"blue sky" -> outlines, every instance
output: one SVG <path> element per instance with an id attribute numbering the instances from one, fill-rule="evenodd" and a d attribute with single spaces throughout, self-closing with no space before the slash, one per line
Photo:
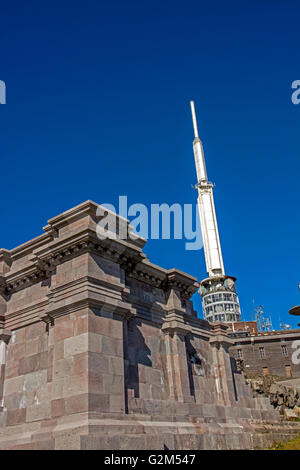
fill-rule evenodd
<path id="1" fill-rule="evenodd" d="M 117 205 L 118 195 L 127 195 L 129 204 L 173 203 L 192 204 L 196 202 L 196 193 L 191 187 L 196 181 L 192 149 L 193 133 L 189 101 L 194 98 L 197 108 L 199 132 L 204 144 L 209 179 L 216 183 L 215 200 L 226 272 L 237 277 L 240 300 L 245 319 L 250 319 L 253 302 L 264 305 L 266 315 L 272 315 L 274 326 L 279 327 L 279 319 L 296 326 L 298 321 L 287 314 L 290 307 L 300 302 L 297 286 L 299 279 L 299 239 L 300 105 L 291 104 L 292 82 L 300 78 L 299 61 L 299 20 L 300 6 L 298 1 L 168 1 L 135 2 L 131 1 L 12 1 L 1 6 L 0 46 L 1 50 L 0 77 L 7 85 L 7 105 L 0 105 L 1 208 L 0 246 L 10 249 L 38 235 L 48 219 L 88 199 Z M 166 268 L 176 267 L 201 279 L 206 275 L 203 251 L 186 251 L 183 240 L 149 240 L 144 250 L 151 261 Z M 199 297 L 195 295 L 195 306 L 200 309 Z"/>

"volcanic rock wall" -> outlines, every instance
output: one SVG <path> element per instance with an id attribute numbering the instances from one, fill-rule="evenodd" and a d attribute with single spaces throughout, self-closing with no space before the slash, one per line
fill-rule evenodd
<path id="1" fill-rule="evenodd" d="M 145 240 L 138 237 L 99 239 L 97 235 L 97 204 L 88 201 L 50 220 L 43 235 L 15 249 L 0 251 L 0 449 L 231 449 L 255 447 L 255 424 L 262 423 L 279 426 L 280 415 L 273 410 L 267 398 L 253 398 L 251 388 L 246 384 L 242 373 L 237 371 L 228 351 L 233 341 L 228 337 L 226 324 L 211 324 L 197 317 L 190 298 L 197 289 L 196 279 L 175 269 L 166 270 L 150 263 L 143 251 Z M 124 224 L 130 234 L 128 222 L 118 217 L 117 227 Z"/>

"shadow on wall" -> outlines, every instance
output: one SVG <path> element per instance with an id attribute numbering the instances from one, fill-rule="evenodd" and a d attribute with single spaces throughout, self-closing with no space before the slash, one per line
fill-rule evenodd
<path id="1" fill-rule="evenodd" d="M 125 365 L 125 401 L 128 401 L 128 389 L 132 389 L 134 392 L 134 398 L 139 398 L 140 396 L 139 384 L 140 380 L 139 373 L 139 364 L 152 368 L 151 351 L 146 343 L 143 335 L 138 327 L 142 325 L 141 321 L 135 318 L 128 321 L 127 340 L 124 341 L 124 346 L 127 346 L 127 350 L 124 351 Z"/>
<path id="2" fill-rule="evenodd" d="M 232 376 L 234 392 L 235 400 L 238 401 L 237 387 L 236 386 L 235 374 L 240 374 L 241 376 L 241 370 L 240 372 L 237 368 L 236 360 L 232 357 L 230 357 L 231 368 L 232 372 Z"/>
<path id="3" fill-rule="evenodd" d="M 202 361 L 197 351 L 192 344 L 193 335 L 187 335 L 185 338 L 188 369 L 189 380 L 190 390 L 190 394 L 195 397 L 195 388 L 193 375 L 205 376 L 205 373 Z"/>

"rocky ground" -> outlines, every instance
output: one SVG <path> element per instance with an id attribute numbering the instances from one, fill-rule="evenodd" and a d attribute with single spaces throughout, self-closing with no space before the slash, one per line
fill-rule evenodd
<path id="1" fill-rule="evenodd" d="M 261 395 L 268 396 L 272 405 L 273 405 L 275 409 L 279 409 L 285 419 L 290 420 L 300 421 L 300 379 L 294 379 L 286 380 L 286 378 L 270 375 L 263 376 L 259 374 L 247 373 L 246 378 L 247 382 L 250 383 L 254 393 L 254 395 Z"/>

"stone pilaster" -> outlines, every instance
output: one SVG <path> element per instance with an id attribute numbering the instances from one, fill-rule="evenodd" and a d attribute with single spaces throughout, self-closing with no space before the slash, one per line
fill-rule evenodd
<path id="1" fill-rule="evenodd" d="M 185 336 L 191 332 L 191 327 L 185 323 L 184 319 L 185 311 L 179 291 L 173 288 L 171 288 L 168 294 L 167 310 L 168 314 L 162 329 L 165 335 L 166 353 L 166 366 L 168 378 L 169 390 L 169 399 L 173 401 L 186 402 L 192 402 L 194 399 L 191 395 L 189 384 L 189 377 L 186 347 Z"/>
<path id="2" fill-rule="evenodd" d="M 4 317 L 7 307 L 7 298 L 5 294 L 6 292 L 6 284 L 5 275 L 10 269 L 11 262 L 9 253 L 6 249 L 1 249 L 0 252 L 0 328 L 4 328 Z"/>
<path id="3" fill-rule="evenodd" d="M 2 410 L 3 392 L 5 375 L 6 353 L 6 351 L 7 345 L 11 336 L 11 331 L 10 331 L 6 329 L 0 329 L 0 411 Z"/>
<path id="4" fill-rule="evenodd" d="M 212 331 L 213 335 L 210 340 L 210 344 L 213 348 L 213 361 L 215 376 L 215 382 L 218 399 L 220 404 L 230 405 L 234 399 L 235 395 L 234 388 L 232 370 L 228 348 L 234 344 L 234 343 L 227 335 L 226 331 L 229 327 L 223 323 L 217 322 L 212 325 Z"/>

